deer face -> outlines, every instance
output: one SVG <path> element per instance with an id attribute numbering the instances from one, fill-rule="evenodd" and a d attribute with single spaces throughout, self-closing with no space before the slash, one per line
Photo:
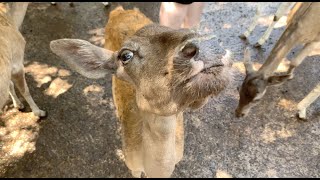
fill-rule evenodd
<path id="1" fill-rule="evenodd" d="M 236 110 L 236 116 L 238 117 L 242 117 L 247 115 L 251 108 L 259 102 L 266 92 L 267 84 L 262 75 L 260 74 L 256 74 L 252 73 L 252 74 L 247 75 L 239 91 L 240 98 L 238 106 Z"/>
<path id="2" fill-rule="evenodd" d="M 130 83 L 136 90 L 136 99 L 138 107 L 142 110 L 163 115 L 170 115 L 189 107 L 206 101 L 209 96 L 218 94 L 225 88 L 229 81 L 228 72 L 229 65 L 227 56 L 213 59 L 213 52 L 207 52 L 203 46 L 203 41 L 199 35 L 190 31 L 185 29 L 179 30 L 175 30 L 157 25 L 148 25 L 136 32 L 136 34 L 123 43 L 122 47 L 117 52 L 113 52 L 93 45 L 88 42 L 82 40 L 68 39 L 63 39 L 52 41 L 50 45 L 53 52 L 64 59 L 70 67 L 89 78 L 102 78 L 112 70 L 117 77 Z"/>
<path id="3" fill-rule="evenodd" d="M 262 98 L 266 92 L 268 86 L 278 85 L 282 83 L 286 80 L 290 78 L 290 74 L 280 75 L 267 76 L 263 71 L 256 71 L 254 70 L 250 61 L 250 54 L 249 49 L 246 49 L 245 54 L 244 63 L 246 70 L 246 76 L 244 80 L 239 91 L 240 98 L 238 106 L 236 110 L 236 116 L 239 117 L 243 117 L 247 115 L 252 107 L 254 107 Z"/>

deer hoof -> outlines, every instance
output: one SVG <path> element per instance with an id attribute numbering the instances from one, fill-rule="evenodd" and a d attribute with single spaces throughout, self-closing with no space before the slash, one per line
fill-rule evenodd
<path id="1" fill-rule="evenodd" d="M 294 74 L 290 74 L 289 78 L 288 79 L 288 80 L 292 80 L 294 76 Z"/>
<path id="2" fill-rule="evenodd" d="M 21 103 L 17 105 L 14 107 L 20 110 L 23 110 L 25 108 L 23 104 Z"/>
<path id="3" fill-rule="evenodd" d="M 47 113 L 45 111 L 41 110 L 35 110 L 37 111 L 33 111 L 34 115 L 40 117 L 46 117 L 47 115 Z"/>
<path id="4" fill-rule="evenodd" d="M 132 176 L 136 178 L 141 178 L 141 176 L 142 172 L 140 171 L 131 171 Z"/>
<path id="5" fill-rule="evenodd" d="M 306 109 L 301 109 L 303 110 L 299 110 L 299 112 L 297 114 L 298 117 L 303 120 L 306 120 Z"/>
<path id="6" fill-rule="evenodd" d="M 243 39 L 247 39 L 247 37 L 243 34 L 241 34 L 240 36 L 239 34 L 239 38 Z"/>
<path id="7" fill-rule="evenodd" d="M 261 47 L 261 45 L 258 41 L 257 43 L 255 43 L 254 47 L 259 48 L 257 47 Z"/>

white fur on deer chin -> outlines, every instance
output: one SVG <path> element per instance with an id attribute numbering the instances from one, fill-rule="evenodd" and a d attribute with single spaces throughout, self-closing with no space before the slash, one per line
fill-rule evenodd
<path id="1" fill-rule="evenodd" d="M 196 97 L 200 99 L 209 97 L 210 96 L 215 96 L 219 94 L 226 89 L 230 84 L 230 83 L 233 79 L 233 72 L 231 68 L 232 62 L 227 58 L 222 59 L 223 65 L 209 67 L 205 69 L 203 67 L 198 73 L 191 77 L 186 80 L 184 85 L 183 91 L 184 89 L 184 94 L 186 94 L 190 96 Z"/>
<path id="2" fill-rule="evenodd" d="M 191 78 L 185 87 L 186 91 L 191 92 L 191 93 L 199 98 L 204 98 L 213 95 L 217 95 L 225 89 L 229 84 L 231 79 L 229 67 L 214 67 L 218 69 L 212 73 L 200 73 Z"/>

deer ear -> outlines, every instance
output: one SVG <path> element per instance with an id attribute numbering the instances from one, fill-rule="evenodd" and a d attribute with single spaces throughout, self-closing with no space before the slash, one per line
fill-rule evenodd
<path id="1" fill-rule="evenodd" d="M 247 75 L 253 72 L 255 72 L 253 68 L 253 66 L 251 60 L 251 54 L 249 49 L 248 46 L 245 50 L 244 54 L 244 58 L 243 62 L 246 70 L 246 73 Z"/>
<path id="2" fill-rule="evenodd" d="M 72 69 L 76 71 L 82 75 L 88 78 L 96 79 L 104 77 L 107 73 L 114 72 L 117 67 L 115 57 L 115 53 L 114 52 L 94 45 L 84 40 L 76 39 L 59 39 L 50 42 L 50 47 L 53 52 L 64 60 L 70 67 Z"/>
<path id="3" fill-rule="evenodd" d="M 278 85 L 282 83 L 290 78 L 290 74 L 285 74 L 287 75 L 277 75 L 268 77 L 267 81 L 268 83 L 267 85 L 269 86 Z"/>

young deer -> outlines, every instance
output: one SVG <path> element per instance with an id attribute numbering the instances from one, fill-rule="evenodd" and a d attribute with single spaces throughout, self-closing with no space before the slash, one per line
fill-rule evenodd
<path id="1" fill-rule="evenodd" d="M 16 94 L 14 88 L 15 84 L 30 106 L 33 112 L 37 116 L 45 116 L 46 113 L 38 108 L 30 94 L 25 78 L 24 67 L 23 63 L 24 59 L 25 41 L 19 30 L 20 26 L 22 23 L 27 9 L 28 3 L 26 2 L 12 2 L 10 9 L 7 5 L 2 11 L 0 9 L 0 109 L 3 107 L 10 93 L 10 95 L 13 101 L 14 107 L 21 109 L 24 108 L 23 104 L 21 103 Z"/>
<path id="2" fill-rule="evenodd" d="M 125 162 L 134 177 L 141 177 L 142 171 L 149 177 L 170 177 L 176 164 L 183 158 L 184 141 L 183 112 L 188 108 L 196 109 L 202 107 L 207 101 L 210 96 L 218 94 L 225 89 L 229 81 L 229 65 L 227 56 L 212 60 L 212 53 L 203 49 L 205 38 L 187 29 L 175 30 L 154 23 L 137 10 L 124 10 L 120 7 L 111 12 L 106 29 L 106 49 L 95 46 L 86 41 L 78 39 L 63 39 L 55 40 L 50 43 L 51 50 L 65 61 L 71 68 L 87 78 L 104 78 L 113 71 L 112 86 L 113 97 L 118 117 L 121 123 L 123 150 L 125 157 Z"/>
<path id="3" fill-rule="evenodd" d="M 282 2 L 278 8 L 276 12 L 273 16 L 273 21 L 266 31 L 263 35 L 254 46 L 257 47 L 261 46 L 264 44 L 271 34 L 272 31 L 275 25 L 281 17 L 283 17 L 291 8 L 296 2 Z M 258 5 L 255 16 L 254 15 L 253 21 L 247 30 L 241 35 L 239 37 L 243 39 L 247 39 L 254 29 L 258 23 L 258 19 L 261 17 L 260 12 L 260 5 Z M 288 25 L 289 18 L 287 19 L 287 23 Z"/>
<path id="4" fill-rule="evenodd" d="M 246 77 L 239 92 L 240 96 L 240 100 L 236 112 L 237 117 L 246 115 L 251 107 L 258 102 L 264 95 L 268 86 L 279 84 L 289 79 L 293 78 L 293 71 L 305 58 L 305 57 L 314 55 L 320 51 L 320 23 L 317 22 L 320 18 L 320 2 L 304 2 L 302 3 L 297 3 L 295 8 L 296 10 L 291 19 L 286 29 L 271 52 L 266 61 L 258 71 L 254 71 L 250 59 L 250 54 L 248 48 L 245 53 L 244 62 L 246 70 Z M 277 68 L 280 63 L 287 55 L 292 50 L 290 49 L 300 44 L 304 44 L 304 46 L 300 53 L 292 60 L 287 74 L 281 75 L 271 75 Z M 316 99 L 318 90 L 315 90 L 310 96 L 299 104 L 298 106 L 300 118 L 305 118 L 305 109 Z"/>

